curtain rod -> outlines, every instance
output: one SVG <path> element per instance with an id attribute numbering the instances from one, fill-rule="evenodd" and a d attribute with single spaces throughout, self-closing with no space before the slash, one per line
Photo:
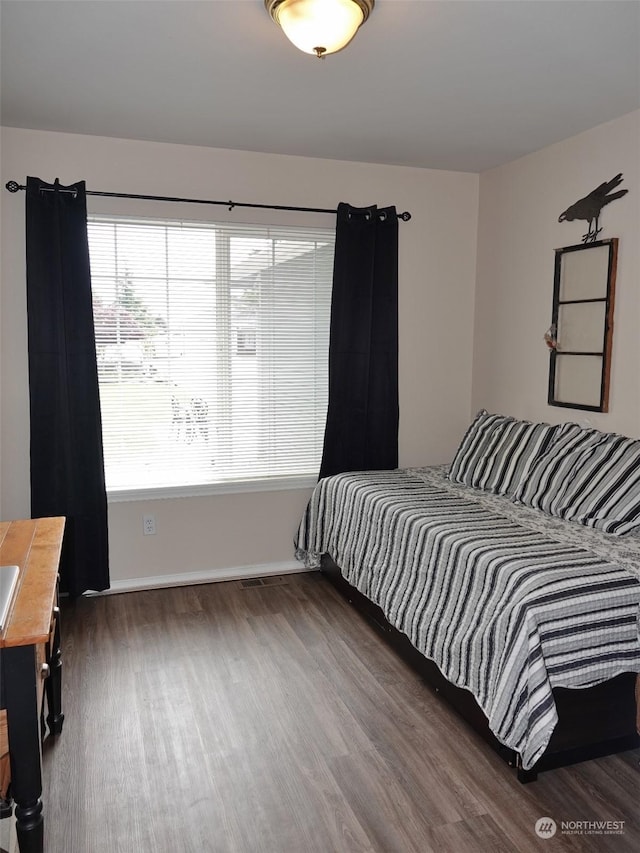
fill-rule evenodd
<path id="1" fill-rule="evenodd" d="M 165 196 L 134 194 L 86 190 L 86 195 L 92 196 L 174 202 L 227 206 L 230 211 L 235 207 L 293 211 L 317 213 L 336 214 L 337 210 L 331 209 L 250 203 L 227 201 L 221 201 Z M 57 178 L 54 185 L 41 187 L 41 191 L 66 192 L 76 194 L 74 189 L 61 187 Z M 10 193 L 15 193 L 21 190 L 26 190 L 26 186 L 11 180 L 6 183 L 5 187 Z M 398 220 L 407 221 L 411 219 L 411 213 L 405 211 L 397 214 Z"/>

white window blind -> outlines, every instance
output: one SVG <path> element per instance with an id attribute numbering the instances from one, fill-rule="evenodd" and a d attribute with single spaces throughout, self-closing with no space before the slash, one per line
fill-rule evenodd
<path id="1" fill-rule="evenodd" d="M 197 493 L 209 485 L 264 481 L 273 485 L 318 475 L 327 406 L 327 368 L 334 237 L 333 230 L 89 217 L 89 239 L 107 490 L 112 497 L 140 490 L 179 487 Z"/>

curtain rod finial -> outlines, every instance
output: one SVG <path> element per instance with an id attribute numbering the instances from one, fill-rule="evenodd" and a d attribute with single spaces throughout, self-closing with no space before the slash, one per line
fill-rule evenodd
<path id="1" fill-rule="evenodd" d="M 19 184 L 15 181 L 11 180 L 6 183 L 5 187 L 9 192 L 14 193 L 18 192 L 21 188 Z"/>
<path id="2" fill-rule="evenodd" d="M 405 211 L 397 215 L 399 216 L 397 217 L 406 222 L 410 220 L 411 219 L 411 215 L 412 214 L 407 211 Z"/>

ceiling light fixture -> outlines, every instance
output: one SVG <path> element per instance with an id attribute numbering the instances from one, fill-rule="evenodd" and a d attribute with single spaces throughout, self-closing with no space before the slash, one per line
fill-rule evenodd
<path id="1" fill-rule="evenodd" d="M 302 51 L 323 58 L 327 54 L 334 53 L 345 47 L 353 38 L 358 29 L 368 18 L 374 6 L 374 0 L 265 0 L 265 6 L 270 16 L 282 29 L 289 40 Z"/>

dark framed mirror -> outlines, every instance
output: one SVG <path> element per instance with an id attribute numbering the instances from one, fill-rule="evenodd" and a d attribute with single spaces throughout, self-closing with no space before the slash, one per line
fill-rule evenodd
<path id="1" fill-rule="evenodd" d="M 618 238 L 556 249 L 552 325 L 546 338 L 551 349 L 550 358 L 548 401 L 550 405 L 600 412 L 608 412 L 610 367 L 613 332 L 613 320 Z"/>

